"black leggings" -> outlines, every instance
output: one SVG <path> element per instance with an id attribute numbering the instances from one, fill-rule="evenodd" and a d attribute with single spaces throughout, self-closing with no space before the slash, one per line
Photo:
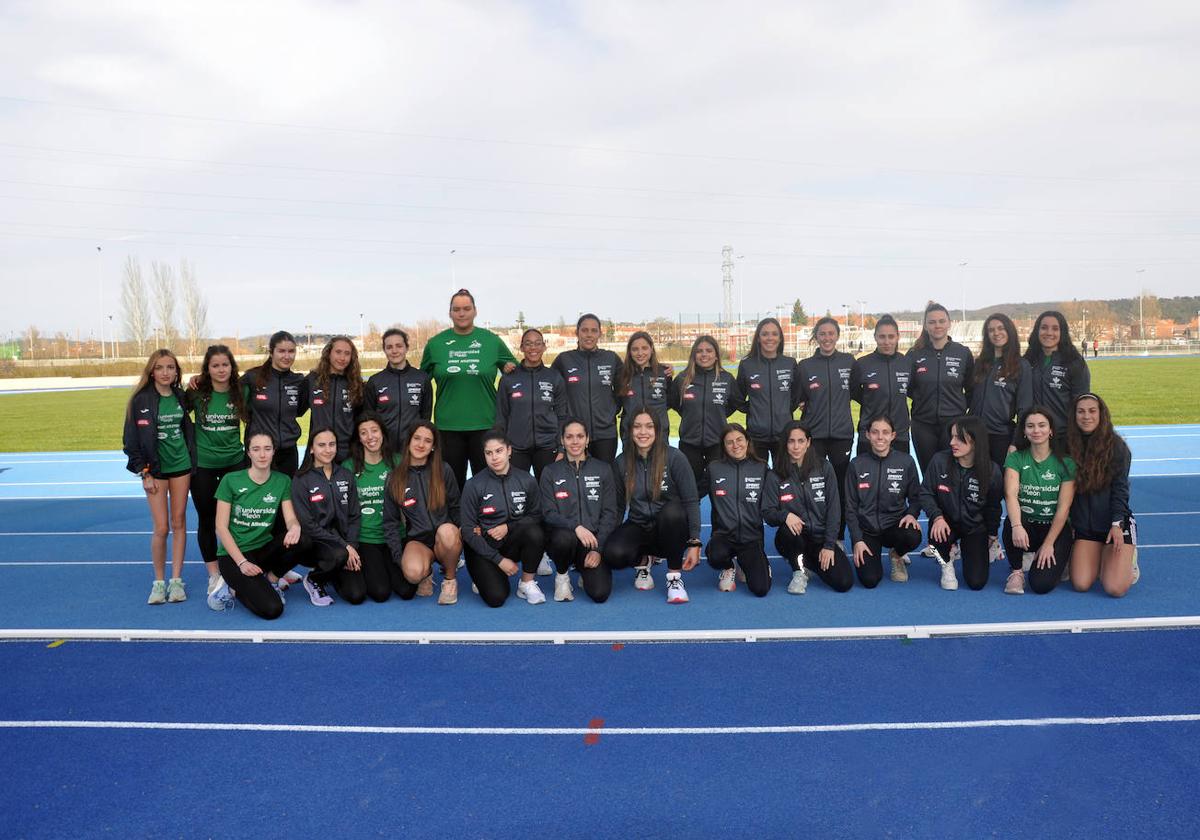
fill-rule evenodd
<path id="1" fill-rule="evenodd" d="M 586 568 L 584 560 L 589 551 L 584 547 L 572 529 L 546 527 L 545 532 L 545 542 L 546 552 L 553 561 L 559 574 L 566 574 L 572 563 L 582 578 L 584 590 L 590 599 L 597 603 L 603 603 L 609 598 L 612 588 L 612 570 L 603 559 L 596 568 Z"/>
<path id="2" fill-rule="evenodd" d="M 681 441 L 678 448 L 686 457 L 692 469 L 695 479 L 699 497 L 707 495 L 708 489 L 706 467 L 709 462 L 719 460 L 722 456 L 722 445 L 718 443 L 707 447 L 693 445 Z"/>
<path id="3" fill-rule="evenodd" d="M 450 466 L 461 490 L 465 485 L 468 462 L 473 474 L 478 474 L 484 469 L 485 461 L 483 454 L 483 437 L 487 430 L 457 431 L 439 430 L 442 446 L 442 460 Z"/>
<path id="4" fill-rule="evenodd" d="M 217 557 L 218 566 L 224 580 L 235 593 L 238 600 L 257 616 L 269 620 L 277 619 L 283 612 L 285 606 L 267 577 L 268 573 L 278 578 L 295 566 L 303 563 L 313 548 L 312 542 L 303 535 L 296 545 L 289 547 L 283 546 L 284 532 L 278 527 L 269 544 L 242 553 L 245 560 L 262 568 L 262 574 L 251 576 L 244 575 L 230 556 L 222 554 Z"/>
<path id="5" fill-rule="evenodd" d="M 535 574 L 544 551 L 544 536 L 540 523 L 528 517 L 508 522 L 508 532 L 503 540 L 497 541 L 485 534 L 484 539 L 503 556 L 515 561 L 525 574 Z M 511 592 L 509 579 L 497 563 L 472 549 L 467 543 L 465 549 L 467 571 L 485 603 L 491 607 L 501 607 Z"/>
<path id="6" fill-rule="evenodd" d="M 348 553 L 345 545 L 336 546 L 314 541 L 312 549 L 307 558 L 301 560 L 301 564 L 313 569 L 308 575 L 311 580 L 323 584 L 332 584 L 341 598 L 354 606 L 363 603 L 367 596 L 366 584 L 362 567 L 357 571 L 347 570 Z"/>
<path id="7" fill-rule="evenodd" d="M 1003 469 L 1003 465 L 1008 453 L 1008 449 L 1013 439 L 1013 432 L 999 433 L 1000 434 L 989 432 L 988 436 L 989 452 L 991 461 L 998 465 Z"/>
<path id="8" fill-rule="evenodd" d="M 861 585 L 869 589 L 875 588 L 883 577 L 882 557 L 883 547 L 893 548 L 897 553 L 906 554 L 914 550 L 922 542 L 922 532 L 920 528 L 905 528 L 895 525 L 879 534 L 863 531 L 862 540 L 867 546 L 870 553 L 865 557 L 861 566 L 855 567 Z"/>
<path id="9" fill-rule="evenodd" d="M 197 539 L 202 557 L 206 563 L 215 562 L 217 558 L 217 539 L 215 531 L 216 502 L 215 493 L 221 479 L 227 474 L 244 468 L 244 462 L 237 465 L 219 468 L 196 467 L 192 475 L 190 490 L 193 502 L 198 516 Z"/>
<path id="10" fill-rule="evenodd" d="M 603 461 L 611 465 L 615 464 L 618 442 L 616 438 L 607 439 L 591 440 L 588 446 L 588 454 L 592 457 L 598 460 Z"/>
<path id="11" fill-rule="evenodd" d="M 532 466 L 534 478 L 539 481 L 543 469 L 555 461 L 556 453 L 554 449 L 518 449 L 514 447 L 512 450 L 510 464 L 518 470 L 528 472 Z"/>
<path id="12" fill-rule="evenodd" d="M 688 522 L 681 503 L 677 500 L 671 500 L 664 504 L 651 524 L 644 526 L 632 521 L 627 521 L 618 526 L 609 537 L 604 548 L 604 561 L 611 569 L 624 569 L 638 564 L 643 555 L 665 557 L 669 571 L 676 572 L 682 569 L 683 554 L 688 540 Z"/>
<path id="13" fill-rule="evenodd" d="M 393 592 L 403 600 L 410 600 L 415 596 L 417 585 L 409 583 L 404 577 L 398 563 L 393 562 L 390 550 L 386 544 L 360 543 L 358 547 L 362 568 L 362 572 L 367 596 L 376 602 L 385 602 Z"/>
<path id="14" fill-rule="evenodd" d="M 964 579 L 971 590 L 981 590 L 987 583 L 989 575 L 989 534 L 982 529 L 960 536 L 957 527 L 947 520 L 951 530 L 946 540 L 941 542 L 930 539 L 930 543 L 939 553 L 943 560 L 949 561 L 951 546 L 957 541 L 960 546 Z"/>
<path id="15" fill-rule="evenodd" d="M 751 593 L 759 597 L 765 597 L 770 591 L 772 580 L 770 564 L 765 552 L 761 538 L 750 542 L 736 543 L 729 539 L 721 536 L 713 536 L 707 544 L 706 553 L 709 565 L 715 569 L 724 570 L 733 568 L 735 556 L 746 578 L 747 587 Z"/>
<path id="16" fill-rule="evenodd" d="M 846 477 L 850 460 L 850 451 L 853 444 L 853 439 L 828 438 L 815 438 L 811 443 L 817 455 L 818 459 L 827 458 L 834 469 L 838 485 L 840 498 L 845 498 Z M 836 534 L 839 540 L 844 536 L 845 522 L 843 506 L 841 519 L 837 524 Z"/>
<path id="17" fill-rule="evenodd" d="M 1073 537 L 1069 525 L 1065 525 L 1054 544 L 1054 562 L 1046 569 L 1039 569 L 1035 560 L 1027 575 L 1030 588 L 1035 594 L 1046 594 L 1053 590 L 1061 580 L 1063 569 L 1069 560 L 1073 542 Z M 1006 517 L 1002 530 L 1002 540 L 1012 570 L 1022 569 L 1022 556 L 1025 550 L 1014 546 L 1010 521 Z M 1022 522 L 1028 535 L 1030 547 L 1028 551 L 1035 554 L 1046 540 L 1052 523 Z"/>
<path id="18" fill-rule="evenodd" d="M 911 435 L 917 455 L 917 461 L 923 476 L 934 455 L 938 452 L 949 448 L 949 421 L 940 421 L 936 423 L 927 423 L 913 419 L 911 423 Z"/>
<path id="19" fill-rule="evenodd" d="M 824 547 L 824 540 L 810 536 L 807 530 L 798 536 L 791 533 L 785 524 L 777 529 L 774 542 L 777 550 L 787 560 L 794 571 L 800 570 L 796 557 L 802 554 L 805 568 L 815 574 L 832 589 L 837 592 L 846 592 L 852 588 L 854 576 L 852 565 L 840 543 L 834 545 L 834 561 L 827 570 L 821 570 L 819 553 Z"/>

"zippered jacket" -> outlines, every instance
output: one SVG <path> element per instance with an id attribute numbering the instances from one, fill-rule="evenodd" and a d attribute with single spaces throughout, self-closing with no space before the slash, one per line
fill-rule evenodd
<path id="1" fill-rule="evenodd" d="M 618 523 L 616 482 L 610 463 L 587 457 L 577 465 L 565 458 L 545 466 L 540 481 L 541 506 L 544 524 L 549 527 L 572 530 L 581 525 L 595 535 L 601 548 Z"/>
<path id="2" fill-rule="evenodd" d="M 789 356 L 781 356 L 771 359 L 748 356 L 742 359 L 739 365 L 736 380 L 746 405 L 747 421 L 747 431 L 751 439 L 773 442 L 779 441 L 783 426 L 792 419 L 797 404 L 797 393 L 793 388 L 796 370 L 796 360 Z"/>
<path id="3" fill-rule="evenodd" d="M 1113 454 L 1112 479 L 1108 487 L 1093 493 L 1084 494 L 1077 492 L 1074 497 L 1070 513 L 1071 524 L 1075 529 L 1093 534 L 1107 533 L 1114 522 L 1124 520 L 1131 516 L 1130 503 L 1130 483 L 1131 453 L 1127 444 L 1118 437 Z"/>
<path id="4" fill-rule="evenodd" d="M 857 429 L 860 435 L 865 437 L 872 419 L 885 415 L 892 419 L 897 441 L 908 442 L 910 437 L 910 417 L 907 397 L 910 373 L 910 362 L 906 355 L 897 352 L 887 356 L 877 350 L 856 359 L 852 368 L 850 382 L 850 397 L 861 405 Z"/>
<path id="5" fill-rule="evenodd" d="M 385 430 L 396 452 L 401 452 L 410 430 L 418 420 L 428 420 L 432 417 L 433 403 L 433 390 L 432 381 L 428 373 L 408 363 L 402 371 L 389 366 L 371 376 L 367 381 L 365 392 L 365 404 L 373 412 L 379 415 L 385 426 Z"/>
<path id="6" fill-rule="evenodd" d="M 943 450 L 934 455 L 924 476 L 921 488 L 921 504 L 931 524 L 938 516 L 943 516 L 959 537 L 984 529 L 990 535 L 996 535 L 999 528 L 1003 495 L 1003 470 L 993 465 L 989 486 L 982 489 L 972 469 L 963 468 L 958 464 L 950 450 Z M 981 457 L 986 457 L 986 452 L 981 447 L 976 453 Z"/>
<path id="7" fill-rule="evenodd" d="M 296 445 L 302 433 L 297 419 L 309 410 L 308 379 L 295 371 L 279 372 L 268 364 L 268 375 L 266 383 L 261 387 L 257 385 L 258 368 L 252 368 L 243 374 L 241 382 L 246 391 L 246 402 L 249 415 L 245 440 L 255 434 L 264 433 L 272 437 L 278 450 Z"/>
<path id="8" fill-rule="evenodd" d="M 446 501 L 443 507 L 430 511 L 427 502 L 429 491 L 429 465 L 410 466 L 407 477 L 407 486 L 403 500 L 395 499 L 389 489 L 385 494 L 383 530 L 394 560 L 400 559 L 405 539 L 431 540 L 440 526 L 448 522 L 453 523 L 457 527 L 459 518 L 460 496 L 457 481 L 450 466 L 443 462 L 442 469 Z"/>
<path id="9" fill-rule="evenodd" d="M 335 464 L 329 478 L 319 467 L 297 475 L 292 481 L 292 503 L 303 534 L 314 541 L 337 548 L 350 544 L 357 546 L 360 526 L 360 510 L 356 484 L 353 474 L 343 466 Z"/>
<path id="10" fill-rule="evenodd" d="M 664 471 L 662 476 L 649 477 L 648 463 L 631 447 L 618 455 L 613 471 L 617 497 L 618 516 L 624 515 L 627 509 L 629 520 L 643 527 L 651 526 L 662 507 L 673 499 L 678 499 L 683 506 L 687 519 L 690 539 L 699 539 L 700 529 L 700 508 L 694 473 L 686 457 L 677 448 L 668 446 Z M 624 478 L 626 458 L 636 458 L 634 487 L 631 498 L 626 498 Z M 660 485 L 660 495 L 658 501 L 653 501 L 648 491 L 649 481 L 658 481 Z"/>
<path id="11" fill-rule="evenodd" d="M 145 467 L 149 465 L 151 472 L 159 472 L 158 443 L 158 407 L 160 395 L 152 381 L 136 394 L 131 401 L 130 410 L 126 417 L 123 432 L 123 452 L 128 457 L 126 470 L 139 475 Z M 193 465 L 197 463 L 194 425 L 186 410 L 185 393 L 178 387 L 173 387 L 172 391 L 183 409 L 181 428 Z"/>
<path id="12" fill-rule="evenodd" d="M 561 427 L 567 411 L 565 384 L 558 372 L 543 365 L 531 369 L 522 364 L 513 371 L 501 377 L 497 390 L 496 428 L 507 435 L 515 449 L 524 450 L 540 449 L 553 450 L 558 447 Z"/>
<path id="13" fill-rule="evenodd" d="M 684 388 L 682 375 L 672 381 L 669 403 L 680 415 L 679 436 L 680 442 L 699 447 L 709 447 L 719 443 L 729 416 L 744 406 L 742 395 L 733 376 L 718 364 L 711 370 L 697 369 L 692 382 Z"/>
<path id="14" fill-rule="evenodd" d="M 637 371 L 623 392 L 616 395 L 621 407 L 621 438 L 628 436 L 632 417 L 644 407 L 660 417 L 662 430 L 669 430 L 668 402 L 674 373 L 670 365 L 660 364 L 660 370 L 656 372 L 647 368 Z"/>
<path id="15" fill-rule="evenodd" d="M 749 542 L 762 541 L 763 533 L 762 509 L 764 496 L 767 467 L 765 463 L 747 458 L 739 462 L 723 458 L 707 464 L 711 509 L 712 536 L 720 536 L 740 545 Z"/>
<path id="16" fill-rule="evenodd" d="M 535 522 L 541 522 L 540 489 L 530 473 L 509 468 L 509 473 L 499 475 L 487 468 L 467 480 L 461 502 L 460 529 L 464 543 L 477 553 L 498 564 L 502 558 L 501 553 L 486 540 L 485 534 L 488 529 L 520 520 L 531 519 Z"/>
<path id="17" fill-rule="evenodd" d="M 310 371 L 307 375 L 310 411 L 310 441 L 313 430 L 330 429 L 334 432 L 337 442 L 337 459 L 339 463 L 348 457 L 350 443 L 355 431 L 355 422 L 362 408 L 352 405 L 349 396 L 349 380 L 344 374 L 331 373 L 328 378 L 328 386 L 325 390 L 321 388 L 315 371 Z"/>
<path id="18" fill-rule="evenodd" d="M 802 420 L 811 427 L 813 439 L 853 439 L 854 433 L 850 403 L 850 378 L 855 359 L 848 353 L 836 351 L 827 357 L 818 351 L 811 356 L 798 362 L 795 386 L 798 390 L 797 398 L 803 405 Z"/>
<path id="19" fill-rule="evenodd" d="M 931 424 L 939 423 L 964 415 L 967 407 L 965 392 L 972 378 L 974 359 L 968 348 L 950 339 L 940 351 L 930 346 L 910 349 L 907 354 L 911 368 L 908 392 L 911 402 L 911 420 Z"/>
<path id="20" fill-rule="evenodd" d="M 1002 360 L 996 360 L 988 377 L 982 383 L 968 382 L 968 414 L 982 419 L 989 434 L 1011 434 L 1015 427 L 1015 417 L 1033 405 L 1033 394 L 1031 370 L 1027 360 L 1020 358 L 1017 378 L 1007 378 L 999 375 Z"/>
<path id="21" fill-rule="evenodd" d="M 599 348 L 589 351 L 575 349 L 562 352 L 554 360 L 552 368 L 562 376 L 566 387 L 568 414 L 579 418 L 584 422 L 591 440 L 609 440 L 617 438 L 616 421 L 618 406 L 614 389 L 616 377 L 621 363 L 619 356 L 614 351 Z"/>
<path id="22" fill-rule="evenodd" d="M 767 524 L 784 528 L 787 514 L 794 513 L 804 522 L 804 532 L 823 543 L 824 548 L 833 549 L 837 541 L 837 526 L 841 519 L 841 502 L 835 471 L 827 459 L 823 459 L 807 478 L 801 478 L 798 469 L 792 464 L 785 480 L 772 470 L 767 473 L 762 516 Z M 827 527 L 832 522 L 835 527 Z"/>
<path id="23" fill-rule="evenodd" d="M 915 462 L 907 453 L 891 450 L 885 458 L 880 458 L 871 451 L 852 458 L 846 478 L 845 520 L 850 532 L 852 544 L 861 540 L 864 531 L 878 534 L 898 524 L 905 515 L 919 516 L 920 510 L 920 483 Z"/>

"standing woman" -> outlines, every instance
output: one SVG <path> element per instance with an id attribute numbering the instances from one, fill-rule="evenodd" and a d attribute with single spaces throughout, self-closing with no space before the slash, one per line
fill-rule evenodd
<path id="1" fill-rule="evenodd" d="M 917 518 L 920 512 L 920 483 L 912 456 L 890 449 L 895 433 L 889 418 L 881 416 L 871 420 L 868 430 L 870 451 L 856 456 L 851 463 L 846 486 L 845 516 L 853 546 L 853 558 L 860 583 L 867 588 L 875 588 L 882 578 L 881 552 L 884 547 L 890 548 L 891 580 L 900 583 L 908 581 L 907 555 L 921 543 L 922 534 Z"/>
<path id="2" fill-rule="evenodd" d="M 721 364 L 720 349 L 716 339 L 705 334 L 696 339 L 691 349 L 687 366 L 683 374 L 672 381 L 669 403 L 680 415 L 679 436 L 679 450 L 685 457 L 691 468 L 697 492 L 701 495 L 707 493 L 705 470 L 708 463 L 722 457 L 721 437 L 728 417 L 743 405 L 741 393 L 734 378 Z M 670 428 L 660 424 L 661 434 L 665 438 Z"/>
<path id="3" fill-rule="evenodd" d="M 1001 470 L 987 455 L 984 444 L 988 437 L 983 421 L 977 417 L 961 417 L 952 422 L 950 449 L 936 454 L 923 478 L 920 501 L 929 521 L 929 541 L 934 557 L 941 566 L 941 588 L 952 591 L 958 588 L 951 552 L 952 545 L 959 545 L 965 581 L 972 590 L 981 590 L 988 581 L 990 557 L 1000 555 L 997 549 L 1003 487 Z"/>
<path id="4" fill-rule="evenodd" d="M 736 590 L 735 560 L 744 575 L 747 587 L 754 596 L 763 597 L 769 593 L 772 580 L 770 565 L 764 548 L 762 508 L 767 465 L 756 453 L 744 428 L 739 424 L 728 424 L 722 436 L 723 457 L 708 464 L 712 526 L 712 535 L 706 547 L 708 564 L 718 571 L 718 589 L 723 592 Z"/>
<path id="5" fill-rule="evenodd" d="M 240 386 L 238 368 L 232 352 L 227 346 L 218 344 L 207 347 L 195 388 L 185 392 L 187 409 L 194 414 L 197 463 L 191 482 L 191 495 L 198 517 L 197 541 L 208 572 L 207 603 L 214 610 L 226 609 L 230 597 L 219 570 L 217 554 L 216 514 L 217 506 L 216 492 L 223 476 L 246 466 L 247 458 L 241 435 L 241 424 L 247 417 L 246 403 L 243 390 Z"/>
<path id="6" fill-rule="evenodd" d="M 1011 570 L 1004 589 L 1007 594 L 1023 594 L 1025 581 L 1024 555 L 1029 553 L 1031 562 L 1028 572 L 1030 588 L 1037 594 L 1049 593 L 1062 578 L 1063 566 L 1070 560 L 1072 539 L 1068 519 L 1074 497 L 1076 462 L 1062 453 L 1063 447 L 1053 428 L 1049 410 L 1035 405 L 1021 415 L 1014 441 L 1016 449 L 1006 456 L 1004 475 L 1007 516 L 1002 533 Z"/>
<path id="7" fill-rule="evenodd" d="M 626 357 L 618 372 L 615 390 L 621 409 L 621 439 L 627 439 L 632 416 L 639 410 L 646 408 L 660 415 L 661 428 L 669 429 L 668 402 L 673 374 L 672 366 L 659 362 L 653 340 L 649 333 L 640 330 L 633 333 L 628 340 Z"/>
<path id="8" fill-rule="evenodd" d="M 965 415 L 967 410 L 966 389 L 972 380 L 974 361 L 969 349 L 949 337 L 951 323 L 948 311 L 939 303 L 931 302 L 925 307 L 922 333 L 907 354 L 911 369 L 908 393 L 911 400 L 911 433 L 918 461 L 924 473 L 935 453 L 949 448 L 949 426 L 952 419 Z"/>
<path id="9" fill-rule="evenodd" d="M 839 486 L 832 466 L 827 459 L 818 457 L 810 432 L 802 422 L 793 420 L 782 429 L 783 440 L 772 471 L 767 474 L 764 492 L 763 517 L 768 524 L 776 527 L 775 547 L 793 568 L 793 575 L 788 587 L 789 594 L 805 594 L 810 571 L 814 573 L 837 593 L 852 589 L 854 573 L 835 530 L 842 517 Z"/>
<path id="10" fill-rule="evenodd" d="M 1024 358 L 1030 366 L 1032 377 L 1032 401 L 1049 411 L 1053 429 L 1061 439 L 1065 439 L 1069 414 L 1073 410 L 1074 402 L 1080 395 L 1090 391 L 1090 370 L 1071 338 L 1067 321 L 1059 311 L 1047 311 L 1039 315 L 1030 334 Z"/>
<path id="11" fill-rule="evenodd" d="M 982 419 L 987 431 L 989 456 L 1001 469 L 1012 443 L 1016 417 L 1033 405 L 1032 378 L 1029 363 L 1021 357 L 1016 327 L 1010 318 L 1002 313 L 995 313 L 987 317 L 983 327 L 981 349 L 968 387 L 969 414 Z"/>
<path id="12" fill-rule="evenodd" d="M 521 337 L 523 360 L 517 368 L 501 377 L 497 392 L 496 429 L 505 434 L 512 443 L 511 463 L 519 470 L 528 472 L 532 466 L 535 479 L 539 479 L 545 466 L 554 461 L 559 441 L 559 430 L 566 413 L 565 385 L 559 373 L 541 363 L 546 344 L 542 333 L 535 329 L 527 329 Z"/>
<path id="13" fill-rule="evenodd" d="M 548 465 L 541 475 L 540 488 L 546 551 L 556 567 L 554 595 L 555 601 L 574 600 L 568 570 L 573 565 L 579 573 L 584 590 L 595 603 L 604 603 L 612 592 L 612 571 L 603 560 L 604 545 L 618 522 L 616 487 L 611 465 L 587 455 L 587 433 L 585 424 L 577 418 L 569 418 L 564 424 L 561 438 L 564 458 Z"/>
<path id="14" fill-rule="evenodd" d="M 585 312 L 578 320 L 576 327 L 577 349 L 564 351 L 554 359 L 553 368 L 565 381 L 568 413 L 584 420 L 587 425 L 589 440 L 589 451 L 592 456 L 612 464 L 615 459 L 617 447 L 617 401 L 614 386 L 621 360 L 615 352 L 598 348 L 602 325 L 597 315 Z"/>
<path id="15" fill-rule="evenodd" d="M 614 472 L 618 496 L 618 518 L 628 511 L 628 519 L 614 529 L 604 548 L 604 562 L 614 569 L 623 569 L 637 564 L 634 583 L 636 588 L 646 590 L 654 587 L 647 556 L 665 557 L 667 564 L 667 602 L 671 604 L 686 603 L 689 599 L 680 572 L 692 570 L 698 563 L 700 555 L 700 507 L 692 469 L 680 451 L 668 445 L 666 431 L 661 426 L 657 415 L 643 408 L 632 417 L 629 444 L 618 457 Z"/>
<path id="16" fill-rule="evenodd" d="M 780 323 L 774 316 L 759 321 L 755 331 L 750 349 L 739 365 L 736 381 L 746 403 L 748 434 L 756 452 L 761 454 L 764 458 L 777 452 L 783 427 L 793 419 L 797 393 L 793 388 L 796 360 L 784 354 L 784 334 Z"/>
<path id="17" fill-rule="evenodd" d="M 260 365 L 245 372 L 240 383 L 247 393 L 246 399 L 249 416 L 246 432 L 247 438 L 256 433 L 268 434 L 275 443 L 273 468 L 290 477 L 295 474 L 299 461 L 297 444 L 301 431 L 298 420 L 309 408 L 308 380 L 304 376 L 292 370 L 296 352 L 296 342 L 292 334 L 279 330 L 270 337 L 268 358 Z"/>
<path id="18" fill-rule="evenodd" d="M 323 607 L 334 603 L 324 587 L 331 581 L 343 599 L 352 604 L 361 604 L 366 596 L 360 556 L 357 548 L 360 526 L 360 510 L 356 485 L 353 475 L 336 461 L 337 439 L 332 429 L 321 429 L 311 434 L 306 454 L 292 483 L 292 503 L 303 534 L 313 545 L 307 565 L 313 568 L 302 580 L 312 605 Z"/>
<path id="19" fill-rule="evenodd" d="M 461 505 L 461 534 L 465 550 L 467 570 L 480 596 L 489 607 L 501 607 L 510 593 L 509 577 L 520 572 L 517 594 L 531 605 L 543 604 L 546 600 L 535 577 L 544 549 L 544 536 L 541 525 L 540 490 L 529 472 L 511 468 L 512 447 L 503 433 L 493 430 L 484 435 L 484 453 L 488 468 L 473 475 L 464 488 Z"/>
<path id="20" fill-rule="evenodd" d="M 398 563 L 393 563 L 383 526 L 385 497 L 389 473 L 396 465 L 396 460 L 380 416 L 368 412 L 359 418 L 355 427 L 355 436 L 350 445 L 350 457 L 341 465 L 354 476 L 360 514 L 360 526 L 357 544 L 366 595 L 376 602 L 384 602 L 393 591 L 404 600 L 413 599 L 417 586 L 405 580 Z M 399 525 L 403 537 L 403 521 Z"/>
<path id="21" fill-rule="evenodd" d="M 1131 455 L 1128 445 L 1114 430 L 1108 407 L 1100 397 L 1089 393 L 1075 399 L 1074 420 L 1068 432 L 1069 451 L 1077 466 L 1075 493 L 1070 516 L 1075 535 L 1070 564 L 1071 582 L 1077 591 L 1088 591 L 1099 576 L 1106 594 L 1121 598 L 1140 577 L 1136 553 L 1136 524 L 1129 504 Z"/>
<path id="22" fill-rule="evenodd" d="M 871 353 L 856 359 L 852 368 L 850 382 L 850 397 L 860 405 L 858 427 L 858 449 L 860 453 L 868 450 L 867 428 L 872 417 L 886 415 L 894 420 L 896 435 L 892 449 L 903 452 L 910 453 L 910 418 L 907 397 L 910 373 L 907 357 L 899 353 L 899 328 L 893 316 L 887 313 L 878 319 L 874 328 L 876 349 Z"/>
<path id="23" fill-rule="evenodd" d="M 494 332 L 474 326 L 477 313 L 474 296 L 467 289 L 459 289 L 450 299 L 450 313 L 452 327 L 430 338 L 425 345 L 421 366 L 432 378 L 436 386 L 435 416 L 443 450 L 439 455 L 449 465 L 456 480 L 455 491 L 465 483 L 468 461 L 473 473 L 484 469 L 482 436 L 495 423 L 497 371 L 508 372 L 515 368 L 516 361 L 506 344 Z"/>
<path id="24" fill-rule="evenodd" d="M 337 442 L 337 459 L 339 463 L 348 457 L 351 442 L 354 437 L 355 419 L 364 405 L 364 388 L 357 348 L 348 336 L 340 335 L 330 339 L 323 348 L 317 367 L 307 375 L 311 411 L 310 429 L 329 429 L 334 432 Z"/>
<path id="25" fill-rule="evenodd" d="M 416 594 L 423 597 L 433 594 L 432 565 L 435 559 L 442 566 L 444 577 L 438 599 L 440 605 L 451 605 L 457 602 L 456 570 L 462 546 L 459 528 L 459 489 L 451 467 L 442 461 L 440 436 L 435 424 L 420 419 L 412 428 L 399 464 L 391 473 L 384 505 L 384 531 L 394 563 L 399 564 L 405 580 L 417 587 Z"/>
<path id="26" fill-rule="evenodd" d="M 128 458 L 127 470 L 140 476 L 152 516 L 153 528 L 151 544 L 152 561 L 155 578 L 148 601 L 152 605 L 186 600 L 186 588 L 181 578 L 186 548 L 186 509 L 191 476 L 195 462 L 194 426 L 184 410 L 185 397 L 181 388 L 181 375 L 178 360 L 170 350 L 160 348 L 151 354 L 128 402 L 123 437 L 123 449 Z M 172 574 L 169 584 L 164 580 L 168 533 L 172 538 Z"/>
<path id="27" fill-rule="evenodd" d="M 850 378 L 855 360 L 849 353 L 836 351 L 836 345 L 840 335 L 840 327 L 835 319 L 827 316 L 820 319 L 814 327 L 811 340 L 817 343 L 817 349 L 811 356 L 800 361 L 797 367 L 797 400 L 803 404 L 802 420 L 813 435 L 812 443 L 819 458 L 827 457 L 833 466 L 840 486 L 844 486 L 854 437 L 854 427 L 851 412 Z M 835 535 L 840 541 L 844 530 L 844 521 L 838 523 Z"/>
<path id="28" fill-rule="evenodd" d="M 216 491 L 216 531 L 220 544 L 217 554 L 221 575 L 240 602 L 258 616 L 270 620 L 278 618 L 283 612 L 285 600 L 277 581 L 292 568 L 304 561 L 312 547 L 311 542 L 303 536 L 291 502 L 291 478 L 271 469 L 274 456 L 274 444 L 269 435 L 260 432 L 248 435 L 245 442 L 250 468 L 228 473 L 223 477 Z"/>
<path id="29" fill-rule="evenodd" d="M 412 366 L 407 360 L 409 337 L 405 331 L 394 327 L 383 332 L 382 343 L 388 366 L 372 375 L 366 382 L 365 397 L 366 407 L 382 420 L 392 451 L 397 452 L 402 449 L 412 425 L 418 420 L 431 420 L 433 405 L 433 385 L 428 373 Z"/>

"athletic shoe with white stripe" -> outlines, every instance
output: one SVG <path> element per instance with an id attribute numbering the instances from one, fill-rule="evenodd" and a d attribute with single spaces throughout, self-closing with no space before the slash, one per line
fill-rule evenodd
<path id="1" fill-rule="evenodd" d="M 1021 569 L 1012 570 L 1008 576 L 1004 590 L 1006 594 L 1019 595 L 1024 595 L 1025 574 Z"/>
<path id="2" fill-rule="evenodd" d="M 517 589 L 517 596 L 525 600 L 531 605 L 536 605 L 545 603 L 546 599 L 544 595 L 536 579 L 525 581 L 519 581 Z"/>
<path id="3" fill-rule="evenodd" d="M 637 590 L 650 590 L 654 588 L 654 581 L 650 570 L 650 566 L 639 566 L 635 568 L 635 575 L 633 584 Z"/>
<path id="4" fill-rule="evenodd" d="M 166 603 L 167 597 L 167 586 L 165 580 L 155 580 L 152 585 L 152 589 L 147 602 L 150 605 L 158 605 Z"/>
<path id="5" fill-rule="evenodd" d="M 808 572 L 802 565 L 800 569 L 793 571 L 792 577 L 787 588 L 788 594 L 802 595 L 806 593 L 808 582 Z"/>
<path id="6" fill-rule="evenodd" d="M 171 603 L 176 603 L 186 601 L 187 597 L 185 584 L 181 578 L 171 578 L 168 583 L 167 592 L 167 601 Z"/>
<path id="7" fill-rule="evenodd" d="M 668 604 L 680 604 L 687 603 L 689 599 L 687 592 L 679 572 L 673 572 L 667 574 L 667 590 L 666 595 Z"/>
<path id="8" fill-rule="evenodd" d="M 310 575 L 305 575 L 302 580 L 304 587 L 310 598 L 311 603 L 315 606 L 321 607 L 325 607 L 333 604 L 333 599 L 327 592 L 323 584 L 312 580 Z"/>
<path id="9" fill-rule="evenodd" d="M 725 593 L 736 590 L 735 572 L 733 568 L 720 570 L 717 589 Z"/>
<path id="10" fill-rule="evenodd" d="M 943 561 L 939 560 L 941 567 L 941 574 L 940 585 L 942 589 L 952 591 L 958 589 L 958 583 L 953 562 L 949 561 Z"/>

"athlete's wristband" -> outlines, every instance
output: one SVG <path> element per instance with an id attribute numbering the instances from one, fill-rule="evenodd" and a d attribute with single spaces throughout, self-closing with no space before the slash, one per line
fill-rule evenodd
<path id="1" fill-rule="evenodd" d="M 699 548 L 702 544 L 700 540 L 695 538 L 687 540 L 686 546 L 690 548 Z"/>

